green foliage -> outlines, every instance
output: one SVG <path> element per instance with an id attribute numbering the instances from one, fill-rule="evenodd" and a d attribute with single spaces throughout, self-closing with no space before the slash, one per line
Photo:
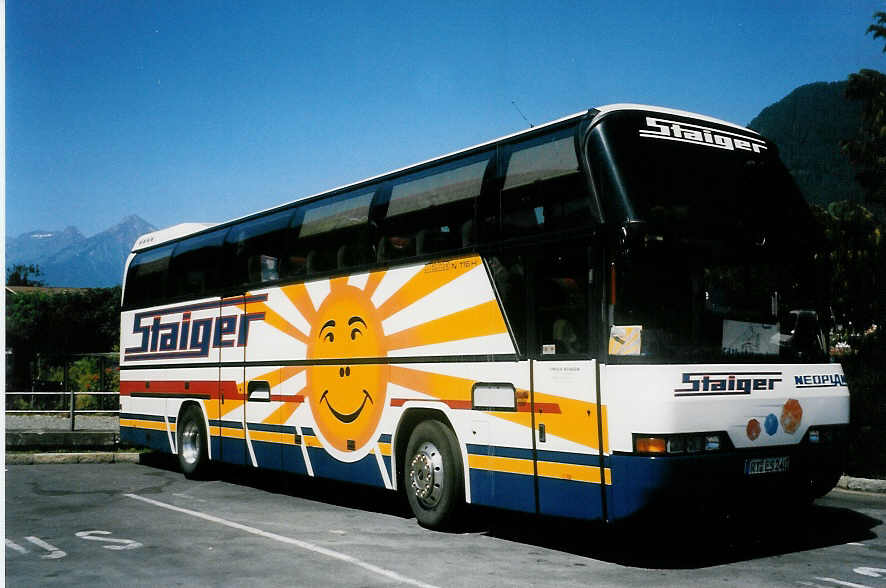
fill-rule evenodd
<path id="1" fill-rule="evenodd" d="M 11 267 L 7 268 L 6 277 L 6 282 L 7 286 L 40 286 L 44 285 L 44 281 L 37 279 L 43 275 L 39 265 L 32 264 L 28 265 L 22 264 L 15 264 Z"/>
<path id="2" fill-rule="evenodd" d="M 858 101 L 862 104 L 862 121 L 856 137 L 842 142 L 841 149 L 856 170 L 856 179 L 865 191 L 866 202 L 881 205 L 886 204 L 886 75 L 878 71 L 868 69 L 864 69 L 856 73 L 850 75 L 846 91 L 847 98 Z"/>
<path id="3" fill-rule="evenodd" d="M 38 292 L 7 296 L 6 328 L 8 344 L 14 348 L 24 345 L 36 352 L 60 354 L 111 350 L 119 340 L 119 315 L 120 287 L 64 292 L 53 294 Z"/>
<path id="4" fill-rule="evenodd" d="M 843 201 L 831 203 L 827 209 L 813 205 L 813 213 L 825 229 L 830 283 L 830 299 L 838 333 L 843 339 L 858 339 L 875 325 L 881 324 L 886 304 L 883 294 L 886 283 L 886 241 L 883 234 L 883 227 L 869 210 L 856 203 Z"/>
<path id="5" fill-rule="evenodd" d="M 862 106 L 862 121 L 856 137 L 842 142 L 841 148 L 856 171 L 856 179 L 865 191 L 866 202 L 880 210 L 886 206 L 886 75 L 876 70 L 864 69 L 849 76 L 845 97 L 860 102 Z M 873 39 L 886 39 L 886 12 L 876 12 L 873 17 L 876 22 L 869 26 L 866 33 L 873 33 Z"/>
<path id="6" fill-rule="evenodd" d="M 120 287 L 63 292 L 52 294 L 42 291 L 6 296 L 6 326 L 7 346 L 14 350 L 13 374 L 7 374 L 7 385 L 23 390 L 30 389 L 30 363 L 36 355 L 68 355 L 76 353 L 104 352 L 116 349 L 119 344 L 120 302 Z M 38 380 L 61 381 L 40 376 Z"/>
<path id="7" fill-rule="evenodd" d="M 873 16 L 876 22 L 876 23 L 869 26 L 866 33 L 873 33 L 873 39 L 882 38 L 886 38 L 886 16 L 886 12 L 878 11 Z M 886 45 L 884 45 L 883 51 L 886 52 Z"/>

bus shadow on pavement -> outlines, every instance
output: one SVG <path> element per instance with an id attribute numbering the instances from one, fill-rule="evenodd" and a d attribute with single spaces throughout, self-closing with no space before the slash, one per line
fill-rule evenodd
<path id="1" fill-rule="evenodd" d="M 847 508 L 815 505 L 795 512 L 776 511 L 751 516 L 747 514 L 705 519 L 644 521 L 621 526 L 610 526 L 558 519 L 499 513 L 489 513 L 486 534 L 500 539 L 529 544 L 632 567 L 662 569 L 697 569 L 874 539 L 876 535 L 871 529 L 884 522 Z"/>
<path id="2" fill-rule="evenodd" d="M 883 522 L 851 509 L 816 504 L 803 509 L 763 510 L 730 515 L 673 517 L 669 520 L 647 519 L 624 525 L 609 525 L 468 506 L 462 524 L 453 532 L 483 535 L 496 539 L 540 547 L 632 567 L 662 569 L 697 569 L 868 540 L 876 537 L 872 529 Z M 402 493 L 339 481 L 309 478 L 285 472 L 214 463 L 210 471 L 212 479 L 278 494 L 407 519 L 415 519 Z M 139 462 L 149 467 L 180 472 L 176 456 L 159 453 L 143 453 Z"/>
<path id="3" fill-rule="evenodd" d="M 387 514 L 404 518 L 414 518 L 402 494 L 378 488 L 340 481 L 312 478 L 286 472 L 211 462 L 209 478 L 277 494 L 287 495 L 344 507 Z M 175 455 L 151 452 L 141 454 L 140 463 L 150 467 L 162 469 L 180 474 L 178 459 Z"/>

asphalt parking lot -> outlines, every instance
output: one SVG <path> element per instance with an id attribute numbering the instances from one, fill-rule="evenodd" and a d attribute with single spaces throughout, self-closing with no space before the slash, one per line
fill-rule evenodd
<path id="1" fill-rule="evenodd" d="M 10 586 L 68 585 L 72 586 L 163 585 L 218 586 L 253 584 L 268 586 L 518 586 L 781 585 L 886 587 L 886 496 L 835 490 L 801 517 L 769 518 L 698 528 L 655 527 L 620 534 L 599 526 L 482 511 L 473 512 L 462 533 L 437 533 L 420 528 L 396 495 L 355 486 L 323 483 L 272 473 L 257 473 L 241 468 L 222 468 L 211 481 L 187 481 L 167 459 L 153 458 L 146 464 L 99 464 L 8 466 L 6 473 L 6 583 Z"/>

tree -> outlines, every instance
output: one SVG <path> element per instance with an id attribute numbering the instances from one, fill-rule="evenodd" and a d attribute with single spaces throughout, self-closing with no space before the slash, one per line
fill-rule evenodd
<path id="1" fill-rule="evenodd" d="M 43 275 L 38 265 L 32 264 L 28 265 L 22 264 L 14 264 L 11 268 L 7 268 L 6 282 L 7 286 L 44 286 L 44 281 L 36 279 Z"/>
<path id="2" fill-rule="evenodd" d="M 845 201 L 831 203 L 827 209 L 817 206 L 812 207 L 814 214 L 824 227 L 827 241 L 831 305 L 838 330 L 853 338 L 860 338 L 874 325 L 880 324 L 878 317 L 882 316 L 886 302 L 882 295 L 883 286 L 886 282 L 886 242 L 882 229 L 871 212 L 859 204 Z"/>
<path id="3" fill-rule="evenodd" d="M 841 142 L 841 149 L 855 168 L 857 180 L 864 190 L 867 205 L 879 208 L 886 205 L 886 75 L 876 70 L 864 69 L 849 76 L 846 94 L 848 99 L 860 101 L 862 105 L 862 122 L 857 137 Z M 886 12 L 878 12 L 873 15 L 876 23 L 869 26 L 866 33 L 873 33 L 874 38 L 886 38 Z M 882 51 L 886 52 L 886 45 Z"/>
<path id="4" fill-rule="evenodd" d="M 15 357 L 13 386 L 27 386 L 29 376 L 29 363 L 36 354 L 51 355 L 63 355 L 111 351 L 119 344 L 120 304 L 121 291 L 119 287 L 60 292 L 53 295 L 44 291 L 6 296 L 6 328 L 7 346 L 14 350 Z"/>
<path id="5" fill-rule="evenodd" d="M 872 16 L 876 21 L 876 23 L 869 26 L 866 33 L 873 33 L 873 39 L 882 38 L 886 38 L 886 12 L 878 11 Z M 886 52 L 886 45 L 884 45 L 883 52 Z"/>

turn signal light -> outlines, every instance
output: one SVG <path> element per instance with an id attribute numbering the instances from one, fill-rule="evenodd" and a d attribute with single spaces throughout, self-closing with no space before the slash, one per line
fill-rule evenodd
<path id="1" fill-rule="evenodd" d="M 665 438 L 649 437 L 637 437 L 635 441 L 636 447 L 636 451 L 640 453 L 667 453 L 667 442 Z"/>
<path id="2" fill-rule="evenodd" d="M 643 454 L 689 455 L 694 454 L 716 452 L 726 449 L 724 445 L 728 444 L 723 433 L 679 433 L 653 436 L 647 435 L 634 435 L 634 452 Z"/>

